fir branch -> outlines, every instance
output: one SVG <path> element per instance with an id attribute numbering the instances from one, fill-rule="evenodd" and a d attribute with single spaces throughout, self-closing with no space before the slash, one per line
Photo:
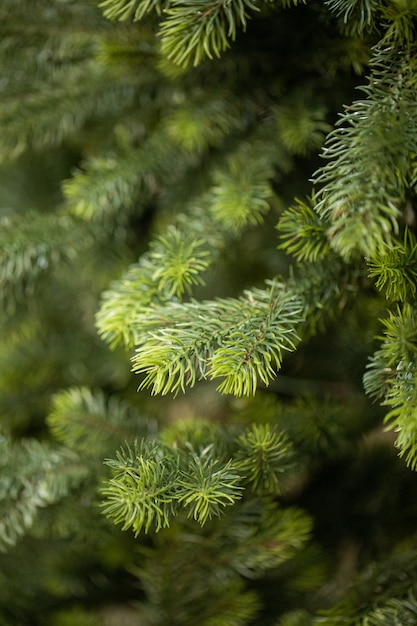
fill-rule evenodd
<path id="1" fill-rule="evenodd" d="M 177 511 L 175 490 L 178 473 L 178 465 L 176 459 L 171 455 L 165 453 L 163 448 L 155 444 L 142 442 L 142 446 L 136 445 L 132 450 L 129 446 L 117 452 L 116 459 L 105 461 L 111 467 L 113 475 L 105 484 L 101 491 L 105 499 L 102 505 L 103 514 L 114 519 L 114 524 L 122 523 L 122 530 L 132 528 L 136 536 L 143 530 L 147 533 L 154 526 L 156 531 L 169 525 L 170 519 Z"/>
<path id="2" fill-rule="evenodd" d="M 381 0 L 327 0 L 326 4 L 332 12 L 343 18 L 343 21 L 352 29 L 357 30 L 360 34 L 365 28 L 374 26 L 377 20 L 377 17 L 383 6 Z"/>
<path id="3" fill-rule="evenodd" d="M 235 0 L 231 3 L 227 0 L 212 0 L 208 2 L 204 0 L 192 0 L 186 3 L 181 0 L 173 0 L 165 12 L 167 18 L 160 27 L 161 45 L 161 53 L 180 66 L 198 65 L 206 56 L 210 59 L 217 57 L 230 46 L 229 40 L 235 40 L 239 28 L 245 30 L 249 15 L 248 11 L 259 11 L 258 6 L 249 0 Z"/>
<path id="4" fill-rule="evenodd" d="M 101 337 L 108 342 L 112 349 L 120 345 L 131 348 L 139 343 L 141 333 L 137 323 L 149 310 L 150 303 L 158 297 L 158 286 L 152 279 L 155 268 L 149 259 L 149 255 L 143 255 L 138 264 L 132 265 L 122 279 L 114 282 L 102 297 L 102 303 L 96 319 L 96 324 Z"/>
<path id="5" fill-rule="evenodd" d="M 153 393 L 176 393 L 206 377 L 224 379 L 219 388 L 222 392 L 237 395 L 250 395 L 255 393 L 259 380 L 267 385 L 281 363 L 283 352 L 293 350 L 297 341 L 296 327 L 301 320 L 301 301 L 290 293 L 286 293 L 278 283 L 271 282 L 269 289 L 248 291 L 239 299 L 220 300 L 198 304 L 193 302 L 169 308 L 177 324 L 171 327 L 167 324 L 159 330 L 144 335 L 133 361 L 133 371 L 146 374 L 140 387 L 151 387 Z M 160 313 L 155 308 L 156 318 L 170 315 L 169 311 Z M 156 323 L 151 319 L 152 326 Z"/>
<path id="6" fill-rule="evenodd" d="M 60 216 L 44 214 L 29 213 L 22 217 L 4 218 L 0 236 L 0 269 L 1 301 L 6 310 L 13 312 L 11 306 L 31 292 L 36 281 L 44 274 L 52 271 L 63 262 L 73 261 L 81 251 L 91 244 L 90 234 L 88 230 L 80 228 L 80 224 L 68 216 Z M 10 293 L 14 293 L 14 298 L 9 299 Z"/>
<path id="7" fill-rule="evenodd" d="M 237 232 L 247 225 L 255 225 L 261 222 L 265 213 L 269 210 L 269 201 L 274 196 L 270 182 L 273 176 L 273 171 L 270 163 L 264 157 L 254 158 L 254 154 L 249 158 L 248 150 L 244 147 L 231 155 L 225 167 L 216 171 L 214 175 L 213 184 L 209 192 L 210 209 L 214 219 L 222 224 L 224 228 Z"/>
<path id="8" fill-rule="evenodd" d="M 281 433 L 274 432 L 268 424 L 257 425 L 255 424 L 239 437 L 238 442 L 239 447 L 236 457 L 236 466 L 245 476 L 256 494 L 281 494 L 281 475 L 287 475 L 293 464 L 293 451 L 289 440 Z"/>
<path id="9" fill-rule="evenodd" d="M 415 34 L 417 14 L 417 9 L 413 2 L 392 2 L 387 5 L 383 5 L 381 11 L 382 15 L 388 26 L 383 38 L 384 43 L 397 45 L 409 45 L 415 43 Z"/>
<path id="10" fill-rule="evenodd" d="M 385 421 L 390 429 L 397 432 L 396 444 L 400 451 L 400 455 L 405 457 L 406 461 L 414 470 L 417 466 L 417 425 L 416 421 L 417 409 L 417 317 L 415 309 L 407 303 L 395 313 L 390 313 L 388 318 L 383 321 L 385 328 L 385 336 L 381 346 L 370 361 L 364 380 L 365 389 L 371 395 L 382 400 L 383 405 L 392 407 L 386 416 Z"/>
<path id="11" fill-rule="evenodd" d="M 274 116 L 275 116 L 280 138 L 283 144 L 291 153 L 296 155 L 305 156 L 315 150 L 321 148 L 326 135 L 331 130 L 331 126 L 326 122 L 326 109 L 312 98 L 305 89 L 297 91 L 289 97 L 285 99 L 277 106 L 273 108 Z"/>
<path id="12" fill-rule="evenodd" d="M 321 217 L 330 221 L 328 235 L 331 246 L 347 260 L 356 254 L 372 256 L 382 251 L 385 244 L 391 242 L 393 233 L 398 232 L 398 219 L 408 191 L 412 159 L 411 155 L 415 153 L 417 132 L 415 94 L 417 75 L 414 48 L 402 53 L 388 49 L 377 52 L 369 85 L 362 89 L 367 99 L 356 102 L 346 110 L 337 127 L 329 136 L 322 155 L 330 161 L 316 175 L 315 182 L 324 186 L 319 190 L 316 209 Z"/>
<path id="13" fill-rule="evenodd" d="M 321 219 L 313 209 L 311 205 L 315 206 L 315 199 L 313 195 L 310 203 L 296 198 L 296 206 L 286 210 L 280 218 L 277 228 L 283 241 L 279 247 L 295 257 L 297 261 L 302 262 L 306 261 L 313 262 L 324 258 L 331 250 L 327 237 L 327 225 L 325 221 Z"/>
<path id="14" fill-rule="evenodd" d="M 187 95 L 186 101 L 181 100 L 171 113 L 165 119 L 166 132 L 173 142 L 187 151 L 196 154 L 200 154 L 211 148 L 220 146 L 226 142 L 227 138 L 231 139 L 235 133 L 244 131 L 248 122 L 252 120 L 255 114 L 255 108 L 253 102 L 249 99 L 236 98 L 219 88 L 203 98 L 200 90 L 196 90 L 195 94 L 191 93 Z"/>
<path id="15" fill-rule="evenodd" d="M 417 619 L 417 602 L 414 596 L 410 593 L 408 598 L 404 598 L 400 599 L 394 598 L 387 602 L 383 605 L 375 608 L 368 613 L 360 622 L 360 626 L 414 626 Z"/>
<path id="16" fill-rule="evenodd" d="M 1 160 L 14 159 L 28 149 L 39 150 L 58 145 L 66 138 L 80 130 L 87 119 L 98 118 L 104 114 L 109 115 L 110 111 L 119 112 L 131 103 L 134 93 L 132 87 L 123 81 L 113 81 L 110 89 L 108 72 L 94 62 L 89 61 L 81 68 L 74 68 L 65 75 L 65 84 L 58 83 L 45 86 L 39 91 L 39 85 L 34 85 L 24 93 L 26 107 L 22 108 L 22 95 L 19 91 L 2 100 L 0 111 L 0 126 L 2 130 Z"/>
<path id="17" fill-rule="evenodd" d="M 114 441 L 127 441 L 132 440 L 142 431 L 144 435 L 149 424 L 126 400 L 122 400 L 113 394 L 108 400 L 102 391 L 98 390 L 93 392 L 86 387 L 68 389 L 57 394 L 53 397 L 51 410 L 47 418 L 49 428 L 54 437 L 69 448 L 83 455 L 96 458 L 106 451 L 114 449 Z"/>
<path id="18" fill-rule="evenodd" d="M 198 274 L 206 269 L 209 263 L 209 251 L 204 249 L 205 241 L 197 240 L 193 237 L 187 237 L 172 225 L 167 230 L 166 234 L 161 236 L 151 244 L 149 258 L 155 269 L 152 278 L 158 285 L 158 292 L 163 293 L 165 298 L 170 299 L 174 296 L 181 299 L 185 292 L 191 293 L 191 285 L 203 284 L 203 280 Z"/>
<path id="19" fill-rule="evenodd" d="M 76 454 L 63 448 L 57 448 L 33 439 L 26 439 L 19 444 L 11 442 L 8 437 L 2 435 L 0 439 L 0 552 L 5 551 L 16 543 L 18 539 L 29 532 L 34 524 L 40 509 L 57 502 L 64 498 L 84 480 L 87 472 Z"/>
<path id="20" fill-rule="evenodd" d="M 249 487 L 259 495 L 267 493 L 275 495 L 281 491 L 281 482 L 291 472 L 290 445 L 282 434 L 272 432 L 269 427 L 255 427 L 239 436 L 237 429 L 215 426 L 203 423 L 196 428 L 174 425 L 153 442 L 144 439 L 134 443 L 133 447 L 125 446 L 117 454 L 115 459 L 107 459 L 106 464 L 112 468 L 112 477 L 106 480 L 101 492 L 104 498 L 102 505 L 104 514 L 123 524 L 123 529 L 133 528 L 135 534 L 152 529 L 156 531 L 170 525 L 173 518 L 182 512 L 203 526 L 211 519 L 223 515 L 226 508 L 235 505 L 242 497 L 245 489 Z M 284 556 L 291 547 L 287 541 L 280 558 L 289 558 Z M 250 533 L 254 531 L 253 521 L 250 521 Z"/>
<path id="21" fill-rule="evenodd" d="M 104 0 L 98 4 L 103 11 L 104 16 L 112 20 L 117 20 L 124 21 L 131 18 L 135 21 L 141 20 L 145 15 L 154 11 L 160 16 L 166 6 L 169 6 L 169 1 L 162 2 L 161 0 Z"/>
<path id="22" fill-rule="evenodd" d="M 188 512 L 188 516 L 192 517 L 202 525 L 214 516 L 220 516 L 224 507 L 233 505 L 242 495 L 241 476 L 235 471 L 231 460 L 222 466 L 205 454 L 192 458 L 191 462 L 186 471 L 182 470 L 178 480 L 178 502 L 183 505 Z"/>
<path id="23" fill-rule="evenodd" d="M 399 243 L 384 247 L 380 254 L 369 260 L 369 276 L 376 279 L 376 287 L 380 290 L 385 292 L 386 298 L 399 301 L 412 300 L 416 294 L 417 278 L 417 242 L 415 237 L 410 230 L 406 230 L 403 243 Z"/>
<path id="24" fill-rule="evenodd" d="M 256 506 L 257 502 L 247 503 L 237 514 L 241 519 L 240 531 L 242 536 L 238 546 L 233 552 L 231 564 L 234 569 L 242 575 L 249 578 L 260 576 L 264 570 L 278 567 L 293 557 L 304 548 L 310 538 L 312 529 L 312 519 L 304 512 L 294 507 L 280 508 L 273 501 L 265 500 L 257 510 Z"/>
<path id="25" fill-rule="evenodd" d="M 158 127 L 137 147 L 130 145 L 116 148 L 109 155 L 94 157 L 84 163 L 82 169 L 77 170 L 72 178 L 64 182 L 63 190 L 66 197 L 68 210 L 75 215 L 86 220 L 100 220 L 122 216 L 136 209 L 138 202 L 143 205 L 155 194 L 163 180 L 166 185 L 173 176 L 172 162 L 176 163 L 175 176 L 179 176 L 189 163 L 184 151 L 167 140 L 164 127 Z"/>

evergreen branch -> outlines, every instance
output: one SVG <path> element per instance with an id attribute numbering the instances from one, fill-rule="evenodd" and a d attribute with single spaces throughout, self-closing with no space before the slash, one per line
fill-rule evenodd
<path id="1" fill-rule="evenodd" d="M 135 445 L 133 450 L 128 447 L 119 451 L 115 460 L 105 461 L 112 468 L 113 478 L 108 479 L 101 491 L 105 499 L 102 505 L 103 513 L 108 517 L 113 518 L 116 524 L 123 523 L 122 530 L 132 528 L 136 536 L 143 530 L 148 533 L 152 526 L 157 531 L 169 525 L 170 517 L 176 513 L 176 500 L 175 489 L 178 473 L 178 465 L 173 455 L 165 454 L 163 449 L 155 444 L 142 442 L 141 446 Z"/>
<path id="2" fill-rule="evenodd" d="M 142 177 L 138 176 L 137 155 L 134 150 L 122 157 L 95 157 L 83 165 L 83 169 L 77 170 L 72 178 L 64 181 L 62 188 L 66 199 L 69 212 L 85 220 L 99 220 L 109 216 L 121 214 L 122 209 L 125 213 L 133 207 L 141 189 Z"/>
<path id="3" fill-rule="evenodd" d="M 119 399 L 114 395 L 107 399 L 102 391 L 98 390 L 93 392 L 86 387 L 72 388 L 59 393 L 53 397 L 51 410 L 47 418 L 48 425 L 54 437 L 65 445 L 81 454 L 96 457 L 101 455 L 107 450 L 114 449 L 114 441 L 131 441 L 140 430 L 146 430 L 148 424 L 127 401 Z"/>
<path id="4" fill-rule="evenodd" d="M 158 297 L 158 286 L 152 278 L 155 267 L 150 261 L 148 255 L 143 255 L 138 264 L 132 265 L 122 279 L 113 283 L 108 291 L 103 294 L 101 306 L 96 319 L 97 328 L 102 338 L 108 342 L 112 348 L 122 345 L 131 348 L 139 344 L 141 331 L 138 326 L 138 321 L 145 317 L 146 313 L 150 313 L 149 307 L 151 302 Z"/>
<path id="5" fill-rule="evenodd" d="M 269 201 L 274 196 L 270 182 L 274 174 L 270 163 L 264 158 L 249 158 L 248 151 L 243 148 L 232 155 L 229 159 L 226 167 L 215 171 L 213 185 L 209 191 L 210 209 L 214 219 L 222 224 L 224 228 L 237 232 L 247 225 L 255 225 L 261 222 L 264 214 L 269 210 Z"/>
<path id="6" fill-rule="evenodd" d="M 361 275 L 356 267 L 351 267 L 341 261 L 340 257 L 332 251 L 329 255 L 312 263 L 304 262 L 299 268 L 297 275 L 290 278 L 288 288 L 302 298 L 304 303 L 303 316 L 305 321 L 301 332 L 303 339 L 313 335 L 320 329 L 324 328 L 329 319 L 333 319 L 343 311 L 347 304 L 357 297 Z"/>
<path id="7" fill-rule="evenodd" d="M 293 154 L 297 155 L 304 156 L 322 147 L 326 135 L 331 130 L 331 126 L 326 122 L 326 109 L 321 105 L 313 100 L 312 96 L 309 96 L 305 89 L 297 91 L 273 109 L 279 133 L 280 139 L 285 147 Z"/>
<path id="8" fill-rule="evenodd" d="M 301 262 L 305 261 L 312 262 L 322 259 L 328 254 L 331 248 L 327 239 L 327 225 L 311 207 L 309 203 L 296 199 L 296 206 L 285 211 L 278 222 L 277 227 L 283 241 L 279 247 L 285 250 L 290 254 L 294 256 L 297 261 Z M 310 203 L 315 204 L 314 195 Z"/>
<path id="9" fill-rule="evenodd" d="M 206 244 L 203 240 L 196 240 L 192 237 L 187 237 L 187 233 L 183 234 L 172 225 L 167 230 L 166 234 L 161 236 L 155 241 L 151 243 L 151 250 L 149 256 L 150 261 L 155 268 L 152 278 L 158 285 L 158 292 L 164 294 L 166 298 L 170 299 L 174 296 L 181 299 L 185 292 L 190 293 L 192 285 L 203 284 L 203 280 L 198 274 L 206 269 L 209 263 L 208 258 L 209 252 L 202 247 Z"/>
<path id="10" fill-rule="evenodd" d="M 110 111 L 118 112 L 132 102 L 134 91 L 130 85 L 115 80 L 109 89 L 108 73 L 93 61 L 89 61 L 81 68 L 77 68 L 66 74 L 65 85 L 58 83 L 39 90 L 38 85 L 33 85 L 32 92 L 26 91 L 24 98 L 25 105 L 22 109 L 22 94 L 18 93 L 2 100 L 0 111 L 0 124 L 2 135 L 0 156 L 2 160 L 16 158 L 28 149 L 38 150 L 59 145 L 64 139 L 80 130 L 88 118 L 97 118 L 104 114 L 108 115 Z"/>
<path id="11" fill-rule="evenodd" d="M 72 178 L 64 182 L 63 190 L 66 197 L 69 211 L 86 220 L 101 220 L 105 217 L 123 215 L 137 208 L 138 200 L 143 205 L 155 194 L 163 179 L 166 185 L 172 177 L 172 162 L 176 163 L 175 176 L 179 176 L 189 163 L 183 150 L 166 140 L 165 128 L 158 127 L 142 143 L 138 148 L 130 145 L 115 150 L 107 156 L 94 157 L 85 163 L 82 170 L 78 170 Z"/>
<path id="12" fill-rule="evenodd" d="M 281 433 L 274 432 L 268 424 L 257 425 L 255 424 L 237 439 L 239 447 L 236 457 L 236 468 L 244 474 L 247 480 L 252 486 L 253 491 L 259 494 L 281 494 L 281 475 L 287 475 L 292 465 L 292 448 L 288 439 Z"/>
<path id="13" fill-rule="evenodd" d="M 407 462 L 414 470 L 417 466 L 417 426 L 415 417 L 417 413 L 417 316 L 414 308 L 406 303 L 394 313 L 390 313 L 388 319 L 383 321 L 385 328 L 385 337 L 380 348 L 371 360 L 364 378 L 364 383 L 367 393 L 381 399 L 383 405 L 393 407 L 386 416 L 385 421 L 390 429 L 398 433 L 396 443 L 401 456 L 405 456 Z"/>
<path id="14" fill-rule="evenodd" d="M 112 20 L 124 21 L 131 18 L 135 21 L 141 20 L 145 15 L 154 11 L 160 16 L 166 5 L 169 6 L 169 1 L 162 2 L 161 0 L 105 0 L 99 3 L 99 6 L 103 11 L 104 16 Z"/>
<path id="15" fill-rule="evenodd" d="M 377 53 L 370 82 L 363 90 L 368 98 L 356 102 L 346 110 L 337 127 L 329 136 L 323 154 L 330 162 L 317 173 L 315 182 L 323 185 L 318 194 L 318 202 L 316 209 L 321 217 L 330 221 L 328 235 L 331 246 L 346 259 L 355 254 L 373 256 L 383 250 L 385 244 L 391 242 L 392 233 L 398 231 L 398 219 L 408 191 L 412 157 L 416 150 L 417 125 L 416 107 L 414 95 L 417 84 L 417 75 L 414 48 L 402 53 L 388 49 Z M 400 54 L 400 62 L 391 58 Z"/>
<path id="16" fill-rule="evenodd" d="M 343 18 L 343 20 L 347 25 L 361 33 L 364 29 L 375 25 L 377 15 L 378 15 L 382 8 L 382 4 L 381 0 L 327 0 L 326 4 L 332 12 Z"/>
<path id="17" fill-rule="evenodd" d="M 181 470 L 178 481 L 178 502 L 183 505 L 188 512 L 188 516 L 192 517 L 202 525 L 214 516 L 220 516 L 224 507 L 233 505 L 242 495 L 241 476 L 234 471 L 234 467 L 231 461 L 222 466 L 217 462 L 206 456 L 194 457 L 185 471 Z"/>
<path id="18" fill-rule="evenodd" d="M 227 0 L 192 0 L 186 3 L 181 0 L 173 0 L 165 11 L 167 18 L 160 27 L 161 45 L 161 53 L 180 66 L 197 65 L 206 57 L 210 59 L 217 57 L 230 46 L 229 39 L 234 41 L 239 27 L 245 30 L 249 15 L 248 10 L 259 11 L 258 7 L 250 0 L 235 0 L 231 2 Z"/>
<path id="19" fill-rule="evenodd" d="M 386 298 L 401 301 L 414 298 L 416 293 L 417 277 L 417 245 L 416 238 L 408 229 L 405 234 L 403 243 L 399 243 L 384 247 L 380 254 L 369 260 L 369 277 L 377 278 L 376 287 L 381 290 L 385 291 Z"/>
<path id="20" fill-rule="evenodd" d="M 359 626 L 414 626 L 417 619 L 417 602 L 414 596 L 410 593 L 408 598 L 399 599 L 394 598 L 387 602 L 383 605 L 375 608 L 362 618 Z"/>
<path id="21" fill-rule="evenodd" d="M 171 307 L 176 325 L 171 327 L 167 324 L 157 331 L 145 333 L 133 361 L 133 371 L 146 375 L 140 387 L 152 387 L 152 393 L 164 393 L 184 391 L 186 385 L 193 386 L 196 381 L 207 377 L 224 379 L 219 388 L 222 392 L 238 395 L 254 394 L 259 380 L 267 385 L 282 361 L 282 352 L 293 350 L 297 340 L 296 327 L 301 320 L 301 304 L 299 299 L 284 291 L 278 283 L 271 283 L 269 289 L 247 291 L 238 299 L 233 299 L 184 304 Z M 155 308 L 156 318 L 166 315 L 165 310 L 161 316 Z M 151 319 L 148 323 L 153 325 L 155 321 Z"/>
<path id="22" fill-rule="evenodd" d="M 81 465 L 76 454 L 62 448 L 55 448 L 32 439 L 23 440 L 21 444 L 13 443 L 3 435 L 0 440 L 1 459 L 0 466 L 0 551 L 5 551 L 16 543 L 20 537 L 29 532 L 36 520 L 39 510 L 64 498 L 85 479 L 86 469 Z"/>
<path id="23" fill-rule="evenodd" d="M 256 509 L 257 501 L 245 504 L 237 514 L 242 519 L 239 527 L 241 538 L 231 557 L 231 565 L 240 574 L 246 577 L 253 578 L 261 575 L 265 570 L 278 567 L 296 555 L 306 544 L 310 539 L 312 528 L 312 519 L 304 512 L 294 507 L 280 508 L 274 502 L 266 500 Z"/>
<path id="24" fill-rule="evenodd" d="M 219 147 L 235 133 L 244 131 L 247 124 L 255 114 L 252 100 L 231 97 L 231 94 L 219 89 L 203 99 L 198 89 L 195 94 L 189 93 L 186 102 L 181 101 L 177 107 L 165 119 L 166 132 L 172 141 L 187 151 L 196 154 L 200 154 L 213 147 Z"/>
<path id="25" fill-rule="evenodd" d="M 413 2 L 392 2 L 387 5 L 383 5 L 381 13 L 388 26 L 383 38 L 384 43 L 397 45 L 407 45 L 415 43 L 415 32 L 417 13 L 417 9 Z"/>
<path id="26" fill-rule="evenodd" d="M 22 217 L 4 218 L 0 236 L 0 270 L 1 300 L 6 310 L 13 312 L 11 307 L 18 299 L 23 298 L 29 293 L 40 276 L 51 271 L 63 262 L 71 261 L 91 242 L 89 230 L 82 229 L 78 223 L 67 216 L 60 216 L 44 214 L 30 213 Z M 10 293 L 14 293 L 14 298 L 10 298 Z"/>
<path id="27" fill-rule="evenodd" d="M 260 494 L 267 492 L 275 494 L 280 492 L 282 479 L 290 473 L 290 445 L 282 434 L 274 433 L 267 427 L 256 427 L 239 436 L 236 429 L 216 426 L 203 422 L 194 429 L 188 424 L 175 424 L 161 434 L 159 441 L 143 440 L 132 447 L 126 446 L 118 452 L 115 459 L 109 459 L 105 462 L 112 469 L 112 477 L 106 480 L 101 492 L 104 498 L 102 505 L 104 514 L 123 525 L 123 529 L 132 528 L 136 534 L 153 528 L 157 531 L 169 525 L 173 518 L 183 511 L 202 526 L 212 518 L 221 516 L 227 507 L 235 505 L 242 497 L 244 490 L 249 486 Z M 256 527 L 248 516 L 248 532 L 253 533 Z M 292 548 L 286 540 L 286 548 L 282 547 L 281 558 Z M 249 459 L 244 458 L 244 451 L 250 447 Z M 266 533 L 272 532 L 265 528 Z"/>

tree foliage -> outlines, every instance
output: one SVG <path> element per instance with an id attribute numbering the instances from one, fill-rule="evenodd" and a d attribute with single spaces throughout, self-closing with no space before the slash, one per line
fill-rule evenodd
<path id="1" fill-rule="evenodd" d="M 0 366 L 0 623 L 8 626 L 125 625 L 282 626 L 415 624 L 416 616 L 415 470 L 417 466 L 417 245 L 416 241 L 417 149 L 417 4 L 415 0 L 189 0 L 105 0 L 95 3 L 78 0 L 4 0 L 1 7 L 0 202 Z"/>

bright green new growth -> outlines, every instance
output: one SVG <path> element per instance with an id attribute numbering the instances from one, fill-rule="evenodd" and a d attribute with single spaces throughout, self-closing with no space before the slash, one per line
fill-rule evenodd
<path id="1" fill-rule="evenodd" d="M 116 459 L 106 461 L 112 471 L 112 478 L 106 481 L 102 491 L 104 497 L 103 511 L 125 530 L 132 528 L 137 535 L 142 531 L 159 530 L 170 525 L 172 518 L 183 512 L 201 525 L 225 513 L 225 509 L 235 504 L 242 498 L 247 487 L 257 496 L 274 496 L 282 491 L 281 483 L 289 478 L 293 470 L 291 444 L 284 435 L 266 425 L 254 426 L 237 436 L 233 431 L 202 425 L 201 429 L 194 432 L 174 428 L 171 434 L 167 431 L 162 442 L 144 440 L 119 450 Z M 186 436 L 184 441 L 178 438 Z"/>
<path id="2" fill-rule="evenodd" d="M 293 350 L 298 340 L 297 327 L 302 320 L 302 307 L 299 298 L 284 291 L 281 284 L 273 283 L 266 289 L 251 290 L 237 299 L 226 299 L 209 302 L 173 304 L 162 328 L 153 331 L 154 320 L 164 320 L 162 307 L 149 307 L 144 316 L 136 321 L 141 327 L 142 343 L 133 359 L 133 371 L 145 375 L 141 387 L 151 387 L 153 393 L 177 393 L 203 379 L 223 379 L 219 386 L 220 391 L 238 396 L 255 394 L 259 380 L 267 385 L 281 364 L 283 352 Z"/>

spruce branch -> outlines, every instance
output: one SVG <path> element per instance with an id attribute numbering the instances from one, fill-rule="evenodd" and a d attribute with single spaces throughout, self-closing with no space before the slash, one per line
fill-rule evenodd
<path id="1" fill-rule="evenodd" d="M 166 19 L 160 26 L 161 46 L 161 53 L 176 64 L 181 66 L 198 65 L 206 56 L 210 59 L 217 57 L 230 46 L 229 40 L 234 41 L 239 28 L 245 30 L 249 16 L 248 11 L 259 11 L 259 7 L 249 0 L 209 0 L 192 0 L 186 3 L 181 0 L 174 0 L 165 11 Z"/>
<path id="2" fill-rule="evenodd" d="M 114 394 L 107 399 L 101 390 L 93 391 L 84 387 L 74 387 L 56 394 L 53 398 L 51 410 L 47 418 L 47 422 L 52 435 L 59 441 L 69 448 L 85 456 L 96 458 L 105 452 L 114 448 L 114 441 L 127 441 L 132 440 L 142 431 L 146 432 L 149 423 L 125 400 L 120 399 Z"/>
<path id="3" fill-rule="evenodd" d="M 123 448 L 117 452 L 116 459 L 105 461 L 112 469 L 113 477 L 106 482 L 101 491 L 105 499 L 102 505 L 103 513 L 108 517 L 113 518 L 115 524 L 121 523 L 123 531 L 132 528 L 136 536 L 143 530 L 147 533 L 154 526 L 156 531 L 169 525 L 170 519 L 176 512 L 176 498 L 175 491 L 178 472 L 177 460 L 171 455 L 165 454 L 163 448 L 155 444 L 142 441 L 142 445 L 135 445 L 133 449 L 129 447 Z"/>
<path id="4" fill-rule="evenodd" d="M 386 298 L 398 301 L 412 300 L 416 294 L 417 282 L 417 242 L 415 237 L 410 230 L 406 230 L 403 243 L 397 243 L 390 246 L 386 245 L 377 256 L 369 260 L 369 276 L 376 279 L 376 287 L 385 292 Z"/>
<path id="5" fill-rule="evenodd" d="M 356 30 L 360 33 L 366 28 L 374 26 L 378 15 L 382 8 L 383 4 L 380 0 L 327 0 L 326 4 L 332 12 L 341 17 L 347 26 Z"/>
<path id="6" fill-rule="evenodd" d="M 286 210 L 281 217 L 277 225 L 282 241 L 279 247 L 285 250 L 294 257 L 298 262 L 313 262 L 323 258 L 329 253 L 331 249 L 327 236 L 327 225 L 312 208 L 315 204 L 314 195 L 309 202 L 297 199 L 295 206 Z"/>
<path id="7" fill-rule="evenodd" d="M 301 301 L 289 292 L 285 291 L 279 283 L 271 282 L 267 289 L 246 291 L 239 299 L 229 299 L 196 303 L 178 304 L 171 308 L 177 325 L 163 327 L 158 331 L 152 330 L 150 334 L 145 334 L 133 360 L 133 371 L 146 375 L 140 387 L 151 387 L 153 393 L 177 393 L 207 377 L 224 379 L 219 388 L 222 392 L 237 395 L 250 395 L 255 393 L 259 381 L 267 385 L 281 363 L 283 353 L 294 349 L 298 338 L 296 329 L 301 319 Z M 165 310 L 161 317 L 169 315 Z M 183 320 L 178 323 L 179 315 Z"/>
<path id="8" fill-rule="evenodd" d="M 415 94 L 417 83 L 417 68 L 414 46 L 403 52 L 398 53 L 390 48 L 377 50 L 369 85 L 362 88 L 367 99 L 357 101 L 347 109 L 335 129 L 329 136 L 322 155 L 330 161 L 316 174 L 315 183 L 322 185 L 318 192 L 316 209 L 321 217 L 329 221 L 328 237 L 332 248 L 346 259 L 350 259 L 353 255 L 372 256 L 381 252 L 386 244 L 392 241 L 393 235 L 397 233 L 401 207 L 409 190 L 410 175 L 412 170 L 412 156 L 415 152 L 417 132 Z"/>
<path id="9" fill-rule="evenodd" d="M 242 496 L 241 475 L 235 472 L 231 460 L 222 466 L 216 461 L 207 456 L 193 457 L 186 471 L 182 470 L 178 480 L 178 502 L 183 505 L 188 512 L 188 516 L 192 517 L 202 525 L 214 516 L 218 517 L 225 507 L 233 505 Z"/>
<path id="10" fill-rule="evenodd" d="M 167 230 L 166 234 L 159 236 L 159 238 L 152 242 L 149 257 L 150 261 L 155 267 L 152 278 L 158 285 L 158 292 L 164 294 L 166 298 L 170 299 L 174 296 L 181 299 L 184 294 L 191 291 L 191 286 L 204 283 L 199 274 L 207 268 L 209 263 L 209 251 L 204 249 L 205 243 L 202 239 L 197 240 L 180 232 L 175 226 L 171 225 Z"/>
<path id="11" fill-rule="evenodd" d="M 274 432 L 268 424 L 254 425 L 238 438 L 239 448 L 236 457 L 236 467 L 243 473 L 255 492 L 259 494 L 279 494 L 281 490 L 281 475 L 287 476 L 293 464 L 293 453 L 291 443 L 282 433 Z"/>
<path id="12" fill-rule="evenodd" d="M 35 522 L 40 510 L 65 498 L 72 490 L 80 485 L 87 475 L 87 469 L 80 463 L 79 458 L 76 454 L 64 448 L 54 447 L 33 439 L 27 439 L 19 443 L 12 442 L 6 435 L 1 435 L 0 443 L 0 552 L 4 552 L 16 543 L 20 537 L 29 533 Z"/>
<path id="13" fill-rule="evenodd" d="M 165 6 L 169 6 L 169 2 L 161 2 L 161 0 L 105 0 L 99 3 L 99 6 L 102 10 L 105 17 L 112 20 L 117 20 L 124 21 L 131 18 L 135 21 L 141 20 L 145 15 L 154 11 L 160 16 Z"/>
<path id="14" fill-rule="evenodd" d="M 384 337 L 381 347 L 371 359 L 364 377 L 365 390 L 371 395 L 382 400 L 383 405 L 392 407 L 385 419 L 389 429 L 394 430 L 397 434 L 396 444 L 400 451 L 400 455 L 405 457 L 406 461 L 414 470 L 417 466 L 417 426 L 415 417 L 417 408 L 417 315 L 414 307 L 406 303 L 394 313 L 390 312 L 388 318 L 382 321 L 385 328 Z"/>
<path id="15" fill-rule="evenodd" d="M 238 546 L 234 551 L 232 558 L 231 566 L 242 575 L 249 578 L 259 577 L 265 570 L 278 567 L 293 557 L 305 547 L 310 538 L 312 529 L 312 519 L 304 512 L 294 507 L 281 508 L 269 500 L 264 500 L 256 511 L 256 503 L 247 503 L 238 514 L 242 514 L 242 524 L 240 528 L 242 536 Z M 248 517 L 245 524 L 244 518 L 245 513 Z"/>
<path id="16" fill-rule="evenodd" d="M 225 168 L 216 171 L 213 178 L 213 185 L 210 190 L 210 209 L 214 219 L 222 224 L 226 229 L 238 232 L 247 225 L 255 225 L 261 222 L 265 213 L 269 210 L 269 200 L 274 196 L 270 182 L 273 176 L 273 169 L 267 159 L 260 157 L 256 159 L 252 153 L 250 158 L 247 150 L 243 149 L 237 151 L 229 158 Z"/>

